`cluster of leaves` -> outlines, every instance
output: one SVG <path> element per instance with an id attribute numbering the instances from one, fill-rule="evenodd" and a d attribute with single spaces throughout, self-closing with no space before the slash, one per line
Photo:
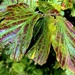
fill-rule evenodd
<path id="1" fill-rule="evenodd" d="M 75 39 L 75 31 L 73 26 L 72 23 L 67 20 L 64 16 L 64 10 L 71 9 L 71 15 L 74 16 L 74 1 L 70 0 L 3 0 L 1 4 L 0 5 L 0 49 L 2 52 L 5 48 L 6 50 L 6 54 L 9 55 L 10 55 L 10 59 L 13 59 L 15 61 L 20 61 L 23 57 L 24 55 L 29 58 L 35 61 L 35 63 L 41 65 L 45 64 L 48 58 L 50 51 L 50 49 L 51 45 L 52 45 L 56 54 L 56 58 L 58 63 L 59 63 L 59 68 L 60 66 L 63 70 L 67 70 L 66 73 L 69 71 L 70 71 L 75 74 Z M 16 62 L 13 67 L 13 68 L 17 73 L 17 70 L 20 68 L 14 69 L 15 65 L 18 66 L 18 65 Z M 23 66 L 21 70 L 25 69 L 24 68 L 23 64 L 21 63 L 18 64 L 22 66 Z M 21 72 L 20 70 L 19 72 Z"/>
<path id="2" fill-rule="evenodd" d="M 10 59 L 10 56 L 5 53 L 7 53 L 5 48 L 2 52 L 2 54 L 0 54 L 0 59 L 1 57 L 0 62 L 0 75 L 39 75 L 37 74 L 42 75 L 58 75 L 60 71 L 60 75 L 66 75 L 66 74 L 61 68 L 57 68 L 59 69 L 53 67 L 55 63 L 56 60 L 55 59 L 55 54 L 54 54 L 52 49 L 51 52 L 50 57 L 53 57 L 51 58 L 50 59 L 54 59 L 52 62 L 49 61 L 49 58 L 47 64 L 43 65 L 44 66 L 34 65 L 34 62 L 30 60 L 26 57 L 24 56 L 21 60 L 17 62 Z"/>

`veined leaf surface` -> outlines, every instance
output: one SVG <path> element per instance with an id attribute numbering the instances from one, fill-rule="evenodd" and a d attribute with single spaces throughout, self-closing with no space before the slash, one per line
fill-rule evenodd
<path id="1" fill-rule="evenodd" d="M 18 0 L 2 0 L 1 4 L 0 5 L 0 12 L 6 11 L 7 6 L 16 4 Z"/>
<path id="2" fill-rule="evenodd" d="M 1 4 L 0 5 L 0 12 L 6 11 L 7 6 L 17 4 L 22 3 L 26 3 L 27 4 L 34 10 L 36 7 L 37 0 L 3 0 Z"/>
<path id="3" fill-rule="evenodd" d="M 32 9 L 35 9 L 37 5 L 37 0 L 23 0 L 23 2 L 28 4 Z"/>
<path id="4" fill-rule="evenodd" d="M 54 35 L 53 33 L 51 40 L 52 38 L 52 44 L 56 53 L 56 55 L 58 62 L 62 65 L 60 66 L 64 69 L 68 69 L 74 73 L 75 73 L 75 31 L 73 25 L 66 19 L 62 17 L 58 16 L 56 18 L 56 22 L 55 27 L 56 25 L 56 29 L 54 33 Z"/>
<path id="5" fill-rule="evenodd" d="M 43 25 L 42 33 L 37 41 L 29 51 L 28 50 L 27 56 L 31 59 L 35 61 L 35 63 L 39 63 L 37 64 L 44 65 L 42 64 L 46 63 L 50 50 L 51 41 L 50 38 L 51 40 L 51 35 L 49 25 L 53 24 L 54 22 L 53 23 L 54 19 L 55 18 L 50 17 L 47 17 L 44 21 L 43 19 L 42 27 Z"/>
<path id="6" fill-rule="evenodd" d="M 11 54 L 10 52 L 11 55 L 10 55 L 12 59 L 14 59 L 18 60 L 23 56 L 30 44 L 33 33 L 33 28 L 36 22 L 39 18 L 40 17 L 39 14 L 33 11 L 29 8 L 27 4 L 23 3 L 18 4 L 12 5 L 7 7 L 7 12 L 6 10 L 7 14 L 6 13 L 3 21 L 1 21 L 0 26 L 0 43 L 3 47 L 4 46 L 8 44 L 9 44 L 9 50 L 11 50 Z"/>
<path id="7" fill-rule="evenodd" d="M 72 0 L 63 0 L 61 5 L 61 9 L 64 10 L 71 8 L 72 8 L 73 4 Z"/>

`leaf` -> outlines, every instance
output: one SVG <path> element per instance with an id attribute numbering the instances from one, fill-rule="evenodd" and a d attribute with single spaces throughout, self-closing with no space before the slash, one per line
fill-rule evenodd
<path id="1" fill-rule="evenodd" d="M 60 12 L 61 10 L 61 3 L 57 2 L 56 1 L 56 0 L 51 1 L 51 0 L 49 2 L 49 3 L 53 8 Z"/>
<path id="2" fill-rule="evenodd" d="M 74 74 L 67 69 L 65 72 L 66 75 L 75 75 L 75 74 Z"/>
<path id="3" fill-rule="evenodd" d="M 50 5 L 55 9 L 60 12 L 62 11 L 60 10 L 64 10 L 69 9 L 73 7 L 73 3 L 72 0 L 47 0 Z M 74 1 L 75 0 L 73 0 L 73 1 Z"/>
<path id="4" fill-rule="evenodd" d="M 16 4 L 17 2 L 17 0 L 2 0 L 2 3 L 0 5 L 0 12 L 6 11 L 7 6 Z"/>
<path id="5" fill-rule="evenodd" d="M 36 6 L 36 4 L 37 0 L 3 0 L 0 5 L 0 12 L 2 12 L 6 11 L 7 6 L 17 4 L 21 3 L 25 3 L 29 5 L 32 9 L 33 10 L 35 10 Z"/>
<path id="6" fill-rule="evenodd" d="M 72 8 L 71 12 L 71 16 L 74 17 L 75 17 L 75 8 Z"/>
<path id="7" fill-rule="evenodd" d="M 12 68 L 15 72 L 20 73 L 24 72 L 25 65 L 24 64 L 20 62 L 21 63 L 14 63 L 12 64 Z"/>
<path id="8" fill-rule="evenodd" d="M 38 40 L 37 41 L 29 51 L 28 50 L 27 56 L 31 59 L 35 61 L 35 63 L 37 63 L 41 65 L 44 65 L 42 64 L 46 63 L 50 50 L 51 40 L 50 42 L 51 36 L 51 34 L 48 26 L 49 26 L 51 22 L 52 25 L 51 21 L 54 19 L 51 17 L 44 17 L 47 19 L 44 19 L 42 24 L 43 26 L 42 32 Z M 49 23 L 49 24 L 48 25 L 48 23 Z"/>
<path id="9" fill-rule="evenodd" d="M 7 7 L 7 10 L 8 14 L 6 14 L 4 18 L 5 18 L 2 22 L 1 20 L 0 27 L 0 43 L 2 46 L 3 47 L 6 45 L 8 45 L 10 51 L 10 55 L 11 59 L 14 59 L 18 61 L 19 60 L 20 60 L 25 53 L 30 44 L 32 38 L 33 32 L 33 28 L 35 24 L 40 17 L 41 16 L 37 13 L 33 11 L 29 8 L 27 4 L 23 3 L 18 4 L 12 5 Z"/>
<path id="10" fill-rule="evenodd" d="M 52 0 L 55 4 L 61 4 L 63 0 Z M 50 0 L 50 1 L 51 1 L 51 0 Z"/>
<path id="11" fill-rule="evenodd" d="M 48 15 L 48 12 L 49 14 L 51 10 L 54 10 L 53 6 L 51 6 L 51 4 L 46 1 L 39 1 L 38 0 L 37 5 L 39 9 L 39 12 L 40 10 L 43 14 L 44 13 Z"/>
<path id="12" fill-rule="evenodd" d="M 73 3 L 72 0 L 63 0 L 62 4 L 61 5 L 61 9 L 64 10 L 68 9 L 73 7 Z"/>
<path id="13" fill-rule="evenodd" d="M 24 0 L 24 3 L 28 4 L 31 8 L 35 10 L 35 9 L 37 6 L 37 0 Z"/>
<path id="14" fill-rule="evenodd" d="M 62 17 L 58 16 L 56 18 L 56 22 L 55 23 L 56 29 L 53 33 L 52 37 L 51 38 L 52 44 L 56 53 L 57 60 L 60 64 L 63 69 L 68 69 L 74 73 L 75 73 L 75 31 L 73 25 L 66 19 Z"/>

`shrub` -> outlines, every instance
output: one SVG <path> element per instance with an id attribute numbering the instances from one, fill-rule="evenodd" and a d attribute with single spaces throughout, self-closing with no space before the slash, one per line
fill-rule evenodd
<path id="1" fill-rule="evenodd" d="M 2 0 L 0 6 L 0 46 L 1 62 L 0 60 L 1 67 L 1 73 L 9 75 L 9 74 L 16 75 L 35 75 L 40 74 L 38 75 L 43 75 L 49 71 L 51 72 L 49 74 L 51 75 L 60 74 L 56 71 L 60 70 L 59 71 L 61 75 L 65 74 L 68 75 L 75 74 L 75 38 L 75 34 L 74 25 L 73 27 L 74 22 L 74 20 L 72 24 L 69 20 L 69 18 L 75 17 L 75 6 L 74 8 L 75 2 L 71 0 Z M 43 65 L 48 64 L 46 63 L 47 61 L 50 53 L 53 56 L 57 58 L 50 65 L 50 69 L 48 66 L 47 68 L 47 72 L 46 69 L 40 69 L 42 66 Z M 35 63 L 36 64 L 41 65 L 39 69 L 37 67 L 38 66 L 30 65 L 34 62 L 30 62 L 33 60 Z M 72 11 L 71 12 L 68 16 L 68 18 L 67 19 L 66 12 L 68 10 Z M 51 53 L 51 50 L 53 46 L 54 52 Z M 30 58 L 31 60 L 31 61 L 29 60 Z M 54 69 L 57 68 L 59 69 Z M 52 61 L 51 59 L 50 61 Z"/>

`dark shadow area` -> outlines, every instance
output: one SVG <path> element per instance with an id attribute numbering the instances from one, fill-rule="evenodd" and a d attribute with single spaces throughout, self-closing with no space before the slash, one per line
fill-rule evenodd
<path id="1" fill-rule="evenodd" d="M 64 11 L 65 13 L 64 17 L 66 17 L 75 27 L 75 17 L 73 17 L 69 14 L 71 14 L 71 9 L 66 10 Z"/>
<path id="2" fill-rule="evenodd" d="M 0 0 L 0 5 L 3 1 L 4 0 Z"/>
<path id="3" fill-rule="evenodd" d="M 50 51 L 49 56 L 46 63 L 44 65 L 40 66 L 41 65 L 36 65 L 36 69 L 37 68 L 43 69 L 42 70 L 46 68 L 49 68 L 49 70 L 47 70 L 47 74 L 47 75 L 51 73 L 53 69 L 53 67 L 55 64 L 56 59 L 56 55 L 53 49 L 52 44 L 51 47 Z M 45 71 L 43 71 L 43 75 L 45 75 L 46 73 Z"/>

